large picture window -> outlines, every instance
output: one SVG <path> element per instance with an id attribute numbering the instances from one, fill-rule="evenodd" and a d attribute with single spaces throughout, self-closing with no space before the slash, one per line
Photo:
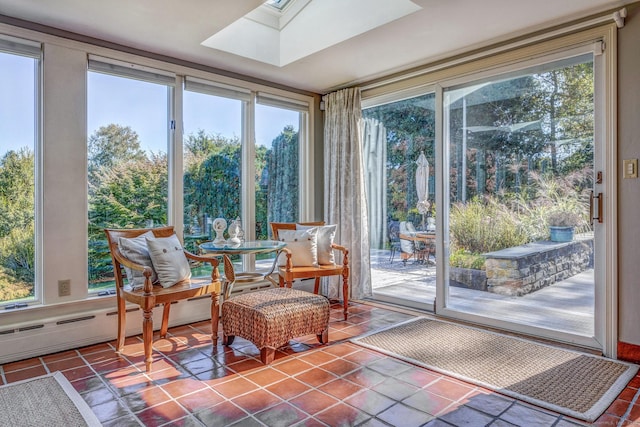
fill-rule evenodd
<path id="1" fill-rule="evenodd" d="M 299 132 L 300 112 L 273 106 L 257 104 L 256 109 L 256 220 L 256 238 L 261 239 L 268 239 L 270 234 L 269 227 L 269 222 L 294 222 L 299 220 Z"/>
<path id="2" fill-rule="evenodd" d="M 184 232 L 185 245 L 190 251 L 197 252 L 199 243 L 210 240 L 216 235 L 211 226 L 215 218 L 223 218 L 228 222 L 242 215 L 241 193 L 242 189 L 241 175 L 242 167 L 242 123 L 244 106 L 249 94 L 240 92 L 234 93 L 229 90 L 223 90 L 211 84 L 188 78 L 184 93 L 183 114 L 184 129 L 183 146 L 183 174 Z"/>
<path id="3" fill-rule="evenodd" d="M 35 300 L 39 297 L 36 285 L 36 246 L 35 242 L 36 218 L 36 163 L 38 131 L 38 92 L 40 49 L 39 45 L 23 45 L 18 41 L 0 39 L 0 121 L 0 305 L 13 306 Z"/>
<path id="4" fill-rule="evenodd" d="M 103 228 L 128 228 L 160 226 L 168 224 L 168 143 L 170 135 L 170 109 L 174 77 L 155 74 L 141 70 L 122 69 L 116 65 L 90 61 L 90 70 L 88 74 L 88 177 L 89 289 L 95 291 L 103 291 L 114 286 L 111 261 Z"/>

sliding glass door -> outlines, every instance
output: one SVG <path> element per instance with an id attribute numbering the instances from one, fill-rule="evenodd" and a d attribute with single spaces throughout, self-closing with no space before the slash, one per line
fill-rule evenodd
<path id="1" fill-rule="evenodd" d="M 432 310 L 436 291 L 435 244 L 435 174 L 435 93 L 425 93 L 407 99 L 369 107 L 363 110 L 363 144 L 371 244 L 371 264 L 373 297 L 379 300 Z"/>
<path id="2" fill-rule="evenodd" d="M 601 349 L 612 347 L 603 343 L 612 317 L 607 305 L 607 268 L 604 260 L 611 251 L 605 235 L 606 223 L 602 208 L 607 173 L 603 153 L 610 138 L 605 133 L 604 100 L 607 95 L 603 74 L 603 55 L 598 55 L 599 42 L 551 54 L 426 85 L 396 95 L 386 94 L 363 101 L 363 142 L 370 226 L 373 299 L 434 311 L 438 315 Z"/>
<path id="3" fill-rule="evenodd" d="M 599 267 L 596 241 L 601 235 L 601 228 L 592 224 L 593 202 L 603 170 L 597 153 L 594 63 L 594 53 L 587 51 L 520 69 L 447 86 L 443 91 L 443 140 L 448 172 L 445 177 L 447 211 L 444 237 L 449 255 L 444 261 L 448 272 L 443 281 L 443 298 L 438 310 L 446 315 L 600 348 L 596 331 L 597 288 L 604 286 L 596 278 Z"/>

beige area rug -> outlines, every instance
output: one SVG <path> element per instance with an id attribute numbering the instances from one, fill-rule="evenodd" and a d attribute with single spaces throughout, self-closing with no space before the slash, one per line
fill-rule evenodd
<path id="1" fill-rule="evenodd" d="M 354 343 L 427 368 L 575 418 L 592 421 L 602 414 L 639 370 L 637 365 L 555 347 L 518 338 L 438 320 L 417 318 L 353 339 Z"/>
<path id="2" fill-rule="evenodd" d="M 100 422 L 87 404 L 60 371 L 50 374 L 5 385 L 0 387 L 0 426 L 21 427 L 58 427 L 70 427 L 101 426 Z"/>

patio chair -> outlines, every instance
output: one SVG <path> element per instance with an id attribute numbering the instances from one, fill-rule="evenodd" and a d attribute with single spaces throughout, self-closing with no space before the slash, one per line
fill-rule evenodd
<path id="1" fill-rule="evenodd" d="M 414 240 L 405 238 L 403 237 L 410 236 L 411 232 L 408 225 L 409 221 L 401 221 L 399 225 L 400 254 L 402 262 L 406 265 L 407 261 L 416 255 L 416 251 L 415 244 Z"/>
<path id="2" fill-rule="evenodd" d="M 388 225 L 387 235 L 390 251 L 389 262 L 393 263 L 396 253 L 401 251 L 400 232 L 400 227 L 398 221 L 390 221 Z"/>

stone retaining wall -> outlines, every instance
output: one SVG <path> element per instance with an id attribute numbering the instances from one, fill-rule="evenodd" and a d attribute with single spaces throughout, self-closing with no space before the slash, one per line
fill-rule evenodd
<path id="1" fill-rule="evenodd" d="M 589 268 L 593 268 L 593 238 L 590 234 L 575 237 L 573 242 L 559 243 L 548 241 L 541 241 L 485 254 L 487 258 L 485 263 L 486 271 L 486 291 L 512 296 L 521 296 L 575 275 Z"/>
<path id="2" fill-rule="evenodd" d="M 451 267 L 449 274 L 449 282 L 450 286 L 459 287 L 482 291 L 487 291 L 487 278 L 486 273 L 484 270 L 456 267 Z"/>

